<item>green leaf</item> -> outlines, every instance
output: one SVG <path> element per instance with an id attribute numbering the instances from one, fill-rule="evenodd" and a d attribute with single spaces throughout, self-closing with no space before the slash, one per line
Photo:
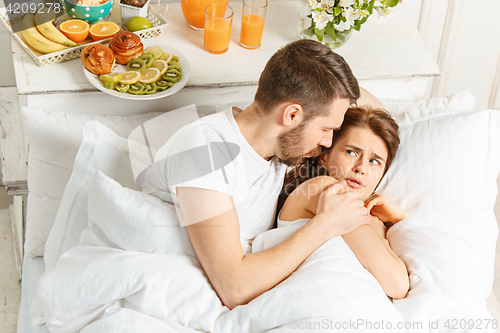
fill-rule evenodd
<path id="1" fill-rule="evenodd" d="M 333 22 L 328 22 L 324 30 L 325 30 L 325 32 L 332 40 L 337 41 L 337 39 L 336 32 L 334 27 Z"/>
<path id="2" fill-rule="evenodd" d="M 339 16 L 342 12 L 342 8 L 338 7 L 335 7 L 334 12 L 334 16 Z"/>
<path id="3" fill-rule="evenodd" d="M 354 25 L 353 26 L 354 29 L 358 31 L 360 31 L 361 25 L 365 23 L 368 18 L 369 17 L 363 17 L 362 19 L 355 21 Z"/>
<path id="4" fill-rule="evenodd" d="M 395 7 L 399 2 L 399 0 L 381 0 L 381 3 L 390 7 Z"/>
<path id="5" fill-rule="evenodd" d="M 323 38 L 325 30 L 326 29 L 317 30 L 319 29 L 314 28 L 314 31 L 317 37 L 318 41 L 322 43 L 323 42 Z"/>
<path id="6" fill-rule="evenodd" d="M 303 36 L 312 37 L 315 33 L 314 31 L 314 27 L 312 26 L 300 32 L 301 35 Z"/>
<path id="7" fill-rule="evenodd" d="M 370 13 L 370 16 L 373 12 L 373 10 L 375 2 L 374 0 L 370 2 L 366 10 Z"/>

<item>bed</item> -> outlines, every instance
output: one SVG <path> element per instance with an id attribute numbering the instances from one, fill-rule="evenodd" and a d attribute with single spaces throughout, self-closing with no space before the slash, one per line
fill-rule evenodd
<path id="1" fill-rule="evenodd" d="M 184 231 L 169 224 L 167 216 L 174 213 L 160 201 L 140 191 L 140 180 L 144 170 L 154 163 L 154 156 L 172 133 L 181 126 L 205 115 L 224 109 L 225 105 L 189 106 L 171 112 L 121 116 L 102 116 L 60 113 L 28 108 L 21 109 L 25 136 L 29 149 L 27 226 L 18 332 L 86 332 L 133 332 L 141 329 L 156 332 L 248 332 L 329 331 L 343 329 L 354 331 L 435 332 L 497 331 L 500 308 L 492 291 L 498 226 L 493 209 L 498 192 L 497 181 L 500 169 L 500 110 L 474 110 L 474 96 L 466 90 L 453 95 L 424 101 L 382 100 L 400 126 L 401 146 L 391 168 L 377 190 L 408 211 L 413 218 L 389 229 L 388 237 L 395 251 L 409 267 L 411 287 L 407 298 L 390 302 L 362 268 L 331 250 L 336 244 L 326 244 L 305 261 L 290 278 L 248 304 L 230 311 L 220 303 L 194 257 Z M 253 249 L 257 251 L 271 246 L 285 236 L 272 230 L 255 238 Z M 244 107 L 248 102 L 234 103 Z"/>

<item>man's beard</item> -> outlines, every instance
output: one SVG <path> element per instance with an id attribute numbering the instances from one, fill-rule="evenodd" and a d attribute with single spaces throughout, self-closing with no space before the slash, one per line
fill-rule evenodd
<path id="1" fill-rule="evenodd" d="M 279 155 L 277 155 L 281 162 L 288 166 L 295 166 L 301 163 L 305 157 L 304 149 L 302 143 L 303 138 L 304 130 L 308 122 L 302 122 L 297 128 L 293 129 L 286 133 L 281 134 L 278 139 L 279 149 Z M 320 153 L 320 149 L 315 149 L 312 152 L 314 157 Z"/>

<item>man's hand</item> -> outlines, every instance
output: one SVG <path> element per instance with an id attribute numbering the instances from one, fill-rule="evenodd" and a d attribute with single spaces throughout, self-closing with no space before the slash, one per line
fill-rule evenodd
<path id="1" fill-rule="evenodd" d="M 364 206 L 363 201 L 356 198 L 357 195 L 355 191 L 348 191 L 346 182 L 342 181 L 334 184 L 325 189 L 320 196 L 316 212 L 316 217 L 321 218 L 325 218 L 328 222 L 326 223 L 327 227 L 325 230 L 326 236 L 332 237 L 345 234 L 350 232 L 362 225 L 371 223 L 368 214 L 368 209 Z"/>
<path id="2" fill-rule="evenodd" d="M 383 222 L 390 222 L 394 224 L 404 219 L 409 218 L 409 215 L 401 208 L 393 202 L 381 195 L 375 193 L 365 201 L 365 205 L 370 214 L 379 218 Z"/>

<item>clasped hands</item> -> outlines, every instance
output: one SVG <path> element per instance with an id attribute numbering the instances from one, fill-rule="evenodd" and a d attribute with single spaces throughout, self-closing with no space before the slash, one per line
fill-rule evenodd
<path id="1" fill-rule="evenodd" d="M 408 214 L 396 204 L 382 195 L 374 193 L 364 201 L 356 198 L 358 194 L 354 191 L 350 191 L 345 181 L 342 181 L 329 186 L 321 195 L 318 203 L 317 214 L 334 214 L 328 216 L 335 216 L 337 221 L 336 226 L 341 233 L 347 233 L 362 225 L 369 225 L 375 230 L 377 234 L 385 236 L 386 229 L 383 223 L 388 222 L 395 224 L 404 219 L 410 218 Z"/>

